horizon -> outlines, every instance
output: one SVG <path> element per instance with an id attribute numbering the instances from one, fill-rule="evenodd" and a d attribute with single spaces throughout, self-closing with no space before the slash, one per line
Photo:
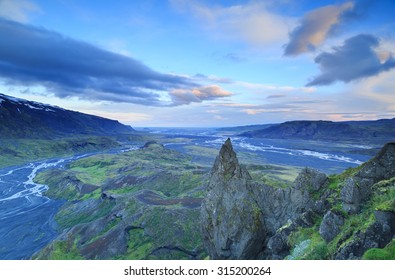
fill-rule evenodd
<path id="1" fill-rule="evenodd" d="M 2 0 L 0 4 L 0 92 L 15 97 L 116 120 L 131 127 L 174 127 L 217 128 L 278 123 L 296 120 L 352 121 L 390 119 L 395 118 L 395 100 L 393 92 L 395 85 L 395 22 L 393 18 L 395 2 L 390 0 L 376 1 L 363 0 L 347 1 L 328 0 L 324 1 L 218 1 L 214 4 L 209 0 L 129 1 L 82 3 L 78 1 L 58 2 L 42 0 Z"/>
<path id="2" fill-rule="evenodd" d="M 251 123 L 239 125 L 217 126 L 134 126 L 130 124 L 126 124 L 116 119 L 110 119 L 116 121 L 117 121 L 124 125 L 129 126 L 135 129 L 160 129 L 164 128 L 171 129 L 214 129 L 227 128 L 246 127 L 251 126 L 272 125 L 276 125 L 288 122 L 317 122 L 322 121 L 326 122 L 332 120 L 318 119 L 300 119 L 286 120 L 282 122 L 262 123 L 255 123 L 251 124 Z M 63 109 L 63 108 L 56 106 L 58 105 L 53 105 L 36 101 L 24 99 L 25 98 L 14 97 L 0 92 L 0 99 L 1 95 L 29 102 L 35 102 L 46 106 L 57 107 Z M 334 122 L 346 122 L 371 121 L 388 120 L 395 119 L 395 118 L 368 119 L 357 120 L 345 121 L 331 121 Z M 79 111 L 74 111 L 79 113 L 83 113 L 85 112 Z M 94 116 L 102 117 L 103 116 L 93 115 Z M 1 99 L 0 102 L 1 105 Z M 85 113 L 88 114 L 90 113 Z"/>

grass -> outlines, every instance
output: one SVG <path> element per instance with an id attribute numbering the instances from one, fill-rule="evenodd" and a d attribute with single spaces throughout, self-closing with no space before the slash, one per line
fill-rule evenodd
<path id="1" fill-rule="evenodd" d="M 329 252 L 328 247 L 326 243 L 318 233 L 318 225 L 310 228 L 301 228 L 297 231 L 291 234 L 289 238 L 289 241 L 293 249 L 291 254 L 287 259 L 293 259 L 316 260 L 322 260 L 329 259 Z"/>
<path id="2" fill-rule="evenodd" d="M 361 259 L 366 260 L 395 260 L 395 239 L 393 239 L 387 246 L 381 249 L 377 248 L 373 248 L 366 251 Z"/>
<path id="3" fill-rule="evenodd" d="M 77 181 L 72 180 L 73 174 L 67 171 L 61 170 L 52 169 L 48 169 L 41 172 L 37 174 L 34 180 L 37 183 L 48 185 L 49 189 L 45 193 L 45 195 L 53 199 L 75 200 L 79 198 L 80 194 L 77 188 Z"/>
<path id="4" fill-rule="evenodd" d="M 70 246 L 67 241 L 55 241 L 53 244 L 53 250 L 52 250 L 50 255 L 50 259 L 55 260 L 82 260 L 84 259 L 82 255 L 80 254 L 78 249 L 75 243 L 74 243 Z"/>
<path id="5" fill-rule="evenodd" d="M 143 260 L 148 258 L 150 254 L 154 247 L 152 240 L 149 236 L 145 235 L 144 230 L 145 229 L 138 228 L 130 230 L 129 231 L 129 237 L 127 253 L 126 252 L 125 256 L 121 257 L 122 259 L 139 260 Z"/>
<path id="6" fill-rule="evenodd" d="M 92 207 L 88 207 L 79 209 L 78 204 L 68 204 L 62 207 L 60 211 L 55 215 L 55 219 L 59 226 L 61 230 L 72 227 L 78 224 L 87 223 L 104 216 L 108 214 L 115 205 L 112 201 L 105 200 L 99 204 Z"/>

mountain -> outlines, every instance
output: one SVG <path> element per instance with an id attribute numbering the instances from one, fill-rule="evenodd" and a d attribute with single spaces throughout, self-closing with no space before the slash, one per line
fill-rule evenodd
<path id="1" fill-rule="evenodd" d="M 375 142 L 384 144 L 384 143 L 395 139 L 395 118 L 393 119 L 385 119 L 374 121 L 357 121 L 343 122 L 321 121 L 291 121 L 271 126 L 263 129 L 253 130 L 239 134 L 242 136 L 256 138 L 289 139 L 328 140 L 337 141 L 350 140 Z"/>
<path id="2" fill-rule="evenodd" d="M 67 110 L 62 108 L 0 94 L 0 168 L 48 158 L 69 156 L 77 154 L 94 152 L 107 150 L 120 147 L 120 141 L 129 141 L 144 137 L 141 133 L 137 133 L 132 127 L 121 124 L 117 121 L 73 111 Z"/>
<path id="3" fill-rule="evenodd" d="M 261 124 L 259 125 L 250 125 L 231 127 L 227 127 L 217 128 L 216 131 L 223 135 L 232 135 L 239 134 L 252 131 L 258 130 L 262 130 L 272 126 L 276 124 Z"/>
<path id="4" fill-rule="evenodd" d="M 73 111 L 63 109 L 59 107 L 53 106 L 0 94 L 0 138 L 4 139 L 15 138 L 20 138 L 51 139 L 59 137 L 63 137 L 73 135 L 98 135 L 102 136 L 106 135 L 127 134 L 135 132 L 134 128 L 122 124 L 117 121 Z"/>

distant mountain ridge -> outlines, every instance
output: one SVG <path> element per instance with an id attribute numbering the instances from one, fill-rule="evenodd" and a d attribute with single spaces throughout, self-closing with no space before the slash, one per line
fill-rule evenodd
<path id="1" fill-rule="evenodd" d="M 127 134 L 135 132 L 132 127 L 122 124 L 117 121 L 65 109 L 55 106 L 48 105 L 37 102 L 16 98 L 2 94 L 0 94 L 0 138 L 37 138 L 48 139 L 73 135 L 98 135 L 102 136 L 106 135 Z"/>
<path id="2" fill-rule="evenodd" d="M 332 140 L 336 141 L 349 140 L 361 140 L 378 141 L 378 142 L 395 140 L 395 118 L 393 119 L 384 119 L 373 121 L 351 121 L 347 122 L 317 121 L 291 121 L 271 126 L 267 128 L 249 131 L 239 134 L 241 136 L 256 138 L 290 139 L 323 140 Z"/>

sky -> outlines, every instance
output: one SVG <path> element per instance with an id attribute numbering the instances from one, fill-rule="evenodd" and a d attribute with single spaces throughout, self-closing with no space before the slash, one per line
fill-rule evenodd
<path id="1" fill-rule="evenodd" d="M 348 1 L 278 0 L 221 1 L 197 0 L 119 0 L 115 1 L 63 0 L 0 0 L 0 93 L 62 107 L 68 109 L 110 118 L 137 127 L 220 127 L 283 122 L 293 120 L 329 120 L 336 121 L 395 118 L 395 0 L 352 0 Z"/>

